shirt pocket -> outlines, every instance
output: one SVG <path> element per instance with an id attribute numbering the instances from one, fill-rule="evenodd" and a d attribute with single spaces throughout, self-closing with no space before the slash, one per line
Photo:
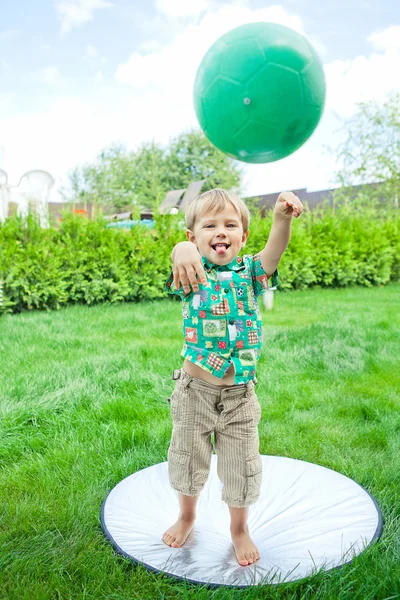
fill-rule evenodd
<path id="1" fill-rule="evenodd" d="M 256 301 L 254 295 L 253 287 L 251 282 L 246 280 L 238 283 L 236 289 L 236 293 L 237 303 L 241 302 L 243 305 L 243 309 L 245 313 L 250 315 L 254 315 L 256 308 L 255 303 Z"/>

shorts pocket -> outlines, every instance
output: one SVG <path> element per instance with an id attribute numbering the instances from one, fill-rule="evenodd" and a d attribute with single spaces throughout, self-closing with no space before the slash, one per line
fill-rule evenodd
<path id="1" fill-rule="evenodd" d="M 183 489 L 187 489 L 190 482 L 189 465 L 190 467 L 190 453 L 170 448 L 168 450 L 168 467 L 169 479 L 172 487 L 179 490 Z"/>
<path id="2" fill-rule="evenodd" d="M 257 397 L 255 397 L 255 409 L 256 419 L 257 425 L 258 425 L 261 419 L 262 412 L 260 403 L 259 402 Z"/>
<path id="3" fill-rule="evenodd" d="M 262 461 L 260 455 L 256 455 L 246 460 L 246 465 L 247 487 L 246 500 L 249 504 L 255 503 L 258 499 L 260 493 L 260 489 L 262 480 Z"/>

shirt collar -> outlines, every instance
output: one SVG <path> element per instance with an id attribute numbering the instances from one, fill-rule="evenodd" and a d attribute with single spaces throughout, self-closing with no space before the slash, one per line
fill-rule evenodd
<path id="1" fill-rule="evenodd" d="M 212 268 L 219 271 L 225 270 L 229 270 L 238 271 L 244 268 L 245 266 L 244 262 L 242 257 L 236 256 L 232 261 L 225 265 L 220 265 L 213 263 L 208 259 L 206 257 L 202 256 L 203 265 L 206 271 L 210 272 Z"/>

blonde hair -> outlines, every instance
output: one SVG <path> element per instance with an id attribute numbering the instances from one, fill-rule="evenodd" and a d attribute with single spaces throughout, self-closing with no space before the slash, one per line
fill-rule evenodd
<path id="1" fill-rule="evenodd" d="M 185 219 L 187 229 L 193 231 L 196 219 L 203 214 L 215 211 L 218 213 L 225 209 L 226 203 L 230 203 L 237 211 L 240 216 L 243 228 L 245 234 L 249 228 L 250 222 L 250 213 L 245 203 L 238 196 L 231 192 L 218 188 L 216 188 L 205 192 L 194 199 L 186 210 Z"/>

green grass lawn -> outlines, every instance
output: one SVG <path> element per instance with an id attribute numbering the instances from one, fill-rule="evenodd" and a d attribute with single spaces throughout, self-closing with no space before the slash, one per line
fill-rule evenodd
<path id="1" fill-rule="evenodd" d="M 276 294 L 274 311 L 263 313 L 265 341 L 257 372 L 257 393 L 264 413 L 259 428 L 261 452 L 313 462 L 341 472 L 366 487 L 380 505 L 384 520 L 383 536 L 348 565 L 293 584 L 242 590 L 226 588 L 211 589 L 184 583 L 147 570 L 116 553 L 99 525 L 101 504 L 109 491 L 121 480 L 137 470 L 166 460 L 172 426 L 167 399 L 174 386 L 170 373 L 182 365 L 181 305 L 171 298 L 151 303 L 88 307 L 78 306 L 51 313 L 28 313 L 0 318 L 0 598 L 21 600 L 72 599 L 143 599 L 204 598 L 351 599 L 369 600 L 400 598 L 400 346 L 399 331 L 400 285 L 381 288 L 306 291 Z"/>

